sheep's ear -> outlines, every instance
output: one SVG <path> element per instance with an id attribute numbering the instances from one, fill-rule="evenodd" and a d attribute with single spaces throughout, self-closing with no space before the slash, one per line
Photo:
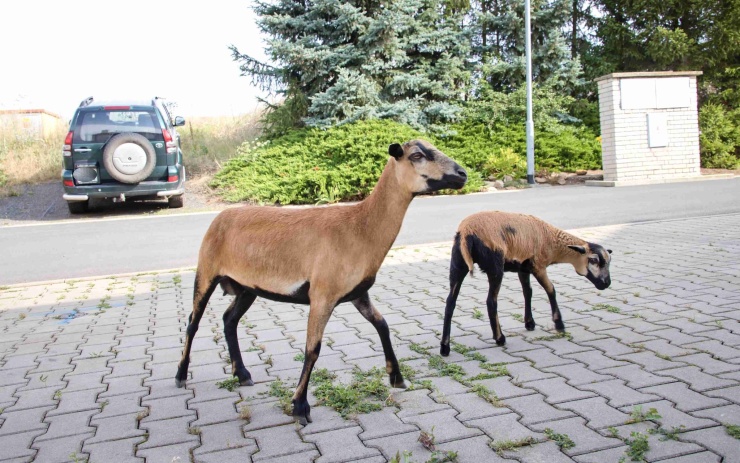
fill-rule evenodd
<path id="1" fill-rule="evenodd" d="M 400 144 L 396 143 L 389 145 L 389 155 L 393 157 L 397 160 L 401 158 L 404 154 L 403 149 Z"/>
<path id="2" fill-rule="evenodd" d="M 612 254 L 612 250 L 611 249 L 607 249 L 607 252 L 610 254 Z"/>
<path id="3" fill-rule="evenodd" d="M 586 249 L 582 246 L 572 245 L 568 245 L 569 248 L 581 254 L 586 254 Z"/>

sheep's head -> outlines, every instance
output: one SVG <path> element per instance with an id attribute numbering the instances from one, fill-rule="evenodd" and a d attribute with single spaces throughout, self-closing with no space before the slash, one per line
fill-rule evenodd
<path id="1" fill-rule="evenodd" d="M 421 140 L 413 140 L 402 144 L 392 144 L 389 148 L 389 154 L 396 160 L 396 173 L 399 183 L 413 194 L 418 194 L 431 192 L 446 188 L 459 189 L 463 187 L 467 180 L 467 173 L 463 168 L 428 142 Z"/>
<path id="2" fill-rule="evenodd" d="M 608 288 L 611 282 L 609 268 L 612 251 L 594 243 L 587 243 L 587 246 L 569 245 L 568 247 L 579 254 L 579 258 L 574 266 L 578 274 L 585 277 L 594 284 L 597 289 L 602 290 Z"/>

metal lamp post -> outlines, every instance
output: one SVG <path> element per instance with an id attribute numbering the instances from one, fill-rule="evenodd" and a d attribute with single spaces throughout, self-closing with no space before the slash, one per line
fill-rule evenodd
<path id="1" fill-rule="evenodd" d="M 526 142 L 527 164 L 527 182 L 530 184 L 535 184 L 534 175 L 534 128 L 532 110 L 532 80 L 531 57 L 531 27 L 530 0 L 525 0 L 525 45 L 526 67 L 526 112 L 527 116 L 526 123 Z"/>

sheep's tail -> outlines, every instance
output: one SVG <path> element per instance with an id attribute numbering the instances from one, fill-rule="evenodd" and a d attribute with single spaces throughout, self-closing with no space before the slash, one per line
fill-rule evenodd
<path id="1" fill-rule="evenodd" d="M 460 251 L 463 259 L 468 267 L 471 277 L 474 273 L 474 262 L 472 257 L 470 253 L 470 245 L 467 240 L 468 234 L 464 233 L 460 233 Z"/>

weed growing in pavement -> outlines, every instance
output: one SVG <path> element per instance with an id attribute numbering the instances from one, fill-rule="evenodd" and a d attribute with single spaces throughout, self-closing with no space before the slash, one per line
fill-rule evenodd
<path id="1" fill-rule="evenodd" d="M 435 441 L 435 437 L 433 433 L 434 429 L 434 425 L 430 431 L 431 432 L 427 432 L 422 430 L 417 440 L 427 449 L 430 451 L 435 451 L 436 447 Z"/>
<path id="2" fill-rule="evenodd" d="M 294 356 L 293 360 L 299 362 L 304 362 L 305 360 L 305 355 L 302 351 Z"/>
<path id="3" fill-rule="evenodd" d="M 28 316 L 24 313 L 20 313 L 18 316 L 18 320 L 23 320 Z"/>
<path id="4" fill-rule="evenodd" d="M 264 362 L 268 365 L 272 367 L 273 365 L 273 359 L 272 355 L 268 355 Z"/>
<path id="5" fill-rule="evenodd" d="M 232 392 L 238 389 L 240 385 L 239 379 L 236 377 L 232 377 L 231 378 L 215 383 L 218 388 L 229 390 L 227 391 Z"/>
<path id="6" fill-rule="evenodd" d="M 672 360 L 670 356 L 663 354 L 659 353 L 655 353 L 656 357 L 660 358 L 664 360 L 670 361 Z"/>
<path id="7" fill-rule="evenodd" d="M 137 422 L 139 422 L 143 420 L 145 418 L 149 416 L 149 410 L 148 408 L 146 409 L 141 411 L 137 414 L 136 418 Z"/>
<path id="8" fill-rule="evenodd" d="M 528 339 L 531 341 L 550 341 L 559 339 L 563 339 L 572 340 L 572 334 L 565 332 L 559 332 L 554 334 L 550 335 L 536 337 Z"/>
<path id="9" fill-rule="evenodd" d="M 505 451 L 511 450 L 515 450 L 519 448 L 531 445 L 535 443 L 535 439 L 531 436 L 516 440 L 502 440 L 497 442 L 493 441 L 489 442 L 489 447 L 496 451 L 500 455 Z"/>
<path id="10" fill-rule="evenodd" d="M 239 418 L 249 423 L 251 420 L 252 415 L 251 414 L 251 409 L 248 404 L 242 404 L 239 408 Z"/>
<path id="11" fill-rule="evenodd" d="M 202 432 L 201 432 L 200 428 L 196 427 L 192 427 L 188 428 L 188 433 L 192 435 L 195 435 L 200 436 Z"/>
<path id="12" fill-rule="evenodd" d="M 620 309 L 611 305 L 603 303 L 598 303 L 593 306 L 592 310 L 605 310 L 612 313 L 621 313 Z"/>
<path id="13" fill-rule="evenodd" d="M 494 392 L 489 390 L 485 385 L 479 383 L 475 384 L 471 387 L 472 392 L 476 393 L 480 397 L 482 398 L 495 407 L 500 408 L 505 406 L 496 395 Z"/>
<path id="14" fill-rule="evenodd" d="M 430 457 L 425 463 L 439 463 L 456 462 L 458 456 L 457 452 L 451 451 L 433 451 Z M 412 458 L 413 455 L 411 451 L 406 450 L 402 453 L 398 450 L 396 454 L 390 461 L 390 463 L 416 463 Z"/>
<path id="15" fill-rule="evenodd" d="M 740 439 L 740 426 L 736 425 L 724 424 L 727 434 L 736 439 Z"/>
<path id="16" fill-rule="evenodd" d="M 483 314 L 478 308 L 474 308 L 473 311 L 472 317 L 475 319 L 479 320 L 483 319 Z"/>
<path id="17" fill-rule="evenodd" d="M 628 447 L 624 456 L 620 458 L 619 462 L 622 463 L 626 461 L 626 457 L 629 457 L 631 461 L 644 461 L 644 458 L 649 449 L 648 436 L 638 432 L 632 432 L 629 438 L 625 438 L 624 441 Z"/>
<path id="18" fill-rule="evenodd" d="M 292 392 L 284 384 L 280 379 L 275 379 L 270 385 L 269 391 L 269 395 L 278 398 L 279 405 L 285 414 L 290 415 L 292 412 Z"/>
<path id="19" fill-rule="evenodd" d="M 639 423 L 645 421 L 656 421 L 661 419 L 661 416 L 655 408 L 650 408 L 647 412 L 643 411 L 643 407 L 641 405 L 637 405 L 633 407 L 630 419 L 624 424 L 628 424 Z"/>
<path id="20" fill-rule="evenodd" d="M 570 438 L 567 434 L 562 434 L 556 433 L 550 428 L 545 428 L 544 432 L 546 436 L 557 444 L 560 449 L 566 450 L 575 447 L 576 445 Z"/>
<path id="21" fill-rule="evenodd" d="M 686 427 L 683 425 L 679 425 L 681 426 L 673 427 L 669 430 L 662 427 L 662 426 L 656 429 L 652 429 L 648 431 L 651 434 L 659 434 L 663 436 L 658 440 L 662 441 L 673 440 L 678 440 L 678 434 L 684 431 Z"/>
<path id="22" fill-rule="evenodd" d="M 85 457 L 78 456 L 76 452 L 73 452 L 69 455 L 69 459 L 74 463 L 87 463 L 88 459 Z"/>
<path id="23" fill-rule="evenodd" d="M 522 323 L 524 322 L 524 318 L 522 314 L 518 313 L 514 313 L 510 315 L 517 321 Z"/>
<path id="24" fill-rule="evenodd" d="M 334 409 L 343 417 L 380 410 L 388 400 L 390 396 L 389 389 L 384 380 L 385 372 L 377 368 L 373 368 L 368 371 L 363 371 L 358 368 L 354 369 L 352 382 L 348 385 L 333 383 L 337 376 L 323 368 L 313 371 L 311 383 L 315 385 L 314 393 L 320 405 L 326 405 Z"/>
<path id="25" fill-rule="evenodd" d="M 425 356 L 429 355 L 428 349 L 432 348 L 430 347 L 426 347 L 420 344 L 415 343 L 411 343 L 409 346 L 410 350 L 417 353 Z"/>

